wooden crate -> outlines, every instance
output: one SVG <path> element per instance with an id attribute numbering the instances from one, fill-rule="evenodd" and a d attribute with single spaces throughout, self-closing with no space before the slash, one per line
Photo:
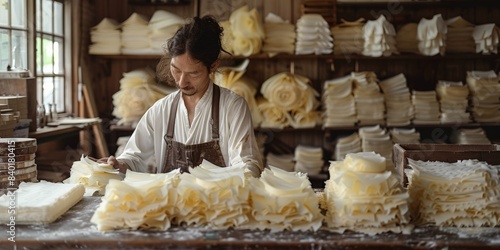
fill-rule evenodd
<path id="1" fill-rule="evenodd" d="M 442 144 L 395 144 L 393 148 L 393 159 L 396 171 L 400 178 L 404 186 L 406 186 L 408 181 L 404 173 L 404 169 L 409 168 L 407 159 L 410 158 L 414 160 L 430 161 L 455 162 L 459 160 L 475 159 L 486 162 L 489 164 L 496 165 L 500 164 L 500 145 L 494 144 L 468 145 Z"/>

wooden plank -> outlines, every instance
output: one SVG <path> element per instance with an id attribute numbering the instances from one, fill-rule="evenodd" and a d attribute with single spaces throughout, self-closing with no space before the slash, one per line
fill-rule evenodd
<path id="1" fill-rule="evenodd" d="M 109 152 L 108 150 L 106 141 L 103 134 L 102 125 L 101 123 L 96 123 L 92 125 L 93 131 L 97 152 L 98 157 L 100 157 L 100 158 L 109 156 Z M 96 118 L 96 111 L 95 102 L 93 99 L 91 91 L 88 90 L 88 86 L 85 84 L 83 84 L 83 92 L 84 98 L 87 108 L 89 112 L 89 116 L 92 118 Z"/>

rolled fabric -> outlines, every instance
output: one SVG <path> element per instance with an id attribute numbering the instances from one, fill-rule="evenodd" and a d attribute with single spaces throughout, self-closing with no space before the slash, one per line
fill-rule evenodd
<path id="1" fill-rule="evenodd" d="M 263 98 L 257 100 L 257 104 L 260 111 L 263 117 L 263 120 L 260 126 L 267 128 L 277 128 L 281 129 L 289 125 L 289 121 L 292 119 L 287 111 Z"/>
<path id="2" fill-rule="evenodd" d="M 261 40 L 265 37 L 264 31 L 260 16 L 256 9 L 249 10 L 248 6 L 245 5 L 231 13 L 229 20 L 231 26 L 231 30 L 234 35 L 247 38 L 257 38 Z"/>

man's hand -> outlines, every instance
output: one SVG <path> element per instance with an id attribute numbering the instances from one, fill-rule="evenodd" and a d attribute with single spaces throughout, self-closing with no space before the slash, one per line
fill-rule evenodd
<path id="1" fill-rule="evenodd" d="M 127 172 L 128 166 L 126 163 L 119 161 L 112 155 L 111 156 L 98 159 L 95 160 L 96 162 L 101 163 L 108 164 L 112 166 L 114 168 L 119 170 L 120 172 L 125 173 Z"/>

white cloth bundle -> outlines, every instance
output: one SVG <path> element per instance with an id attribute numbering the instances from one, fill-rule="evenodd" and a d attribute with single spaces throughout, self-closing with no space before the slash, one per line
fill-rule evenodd
<path id="1" fill-rule="evenodd" d="M 120 90 L 113 95 L 113 103 L 114 107 L 113 114 L 115 117 L 120 118 L 119 125 L 125 125 L 134 127 L 145 112 L 150 107 L 159 99 L 175 91 L 173 88 L 167 89 L 155 85 L 154 72 L 149 69 L 140 69 L 125 73 L 124 76 L 120 81 Z"/>
<path id="2" fill-rule="evenodd" d="M 250 56 L 251 55 L 256 54 L 260 51 L 262 47 L 262 43 L 265 36 L 263 25 L 259 14 L 256 9 L 249 10 L 249 6 L 245 5 L 231 13 L 229 20 L 231 33 L 233 40 L 231 44 L 233 53 L 236 55 Z"/>
<path id="3" fill-rule="evenodd" d="M 386 124 L 389 126 L 405 126 L 410 124 L 414 114 L 413 106 L 411 102 L 410 90 L 407 86 L 406 77 L 402 73 L 389 78 L 384 80 L 380 82 L 380 86 L 383 92 L 385 101 L 386 115 Z"/>
<path id="4" fill-rule="evenodd" d="M 318 14 L 303 14 L 297 21 L 296 27 L 297 37 L 296 39 L 295 54 L 299 55 L 302 54 L 329 54 L 333 52 L 333 39 L 331 33 L 330 26 L 322 16 Z"/>
<path id="5" fill-rule="evenodd" d="M 385 56 L 389 56 L 394 53 L 395 54 L 400 53 L 397 51 L 395 38 L 396 34 L 394 27 L 391 23 L 387 21 L 384 15 L 381 15 L 377 20 L 373 20 L 367 21 L 363 28 L 364 46 L 362 54 L 368 56 L 376 57 Z"/>
<path id="6" fill-rule="evenodd" d="M 262 51 L 268 53 L 272 55 L 279 53 L 284 53 L 293 54 L 295 49 L 295 40 L 296 38 L 295 25 L 291 24 L 275 14 L 269 12 L 265 20 L 264 26 L 265 34 L 265 38 L 263 44 Z"/>
<path id="7" fill-rule="evenodd" d="M 321 227 L 323 220 L 323 216 L 318 206 L 319 201 L 312 188 L 310 182 L 305 174 L 284 171 L 278 168 L 270 166 L 269 168 L 265 168 L 260 178 L 252 178 L 249 180 L 252 187 L 250 192 L 252 203 L 252 221 L 247 227 L 251 229 L 269 230 L 273 232 L 286 230 L 297 231 L 316 231 Z"/>
<path id="8" fill-rule="evenodd" d="M 90 35 L 91 43 L 92 43 L 89 47 L 89 54 L 121 54 L 121 46 L 118 44 L 121 44 L 120 27 L 119 23 L 115 20 L 110 18 L 103 18 L 99 24 L 91 28 Z"/>
<path id="9" fill-rule="evenodd" d="M 422 18 L 418 25 L 418 38 L 419 42 L 418 47 L 420 52 L 424 55 L 431 56 L 439 54 L 444 55 L 445 51 L 446 41 L 447 27 L 441 15 L 442 14 L 435 14 L 432 19 L 428 19 Z"/>
<path id="10" fill-rule="evenodd" d="M 390 231 L 397 232 L 406 231 L 409 226 L 408 193 L 403 189 L 397 176 L 390 171 L 386 169 L 386 159 L 378 154 L 371 152 L 349 153 L 343 161 L 332 161 L 329 169 L 330 177 L 326 182 L 324 193 L 326 197 L 327 209 L 326 220 L 328 227 L 342 231 L 348 229 L 354 231 L 372 234 Z"/>
<path id="11" fill-rule="evenodd" d="M 487 24 L 479 25 L 475 26 L 473 33 L 473 35 L 476 45 L 476 53 L 489 54 L 497 54 L 500 37 L 500 30 L 494 23 Z"/>
<path id="12" fill-rule="evenodd" d="M 472 113 L 473 117 L 476 122 L 500 122 L 500 77 L 492 70 L 490 71 L 468 71 L 466 80 L 468 88 L 469 88 L 472 96 L 471 107 L 472 105 Z"/>

